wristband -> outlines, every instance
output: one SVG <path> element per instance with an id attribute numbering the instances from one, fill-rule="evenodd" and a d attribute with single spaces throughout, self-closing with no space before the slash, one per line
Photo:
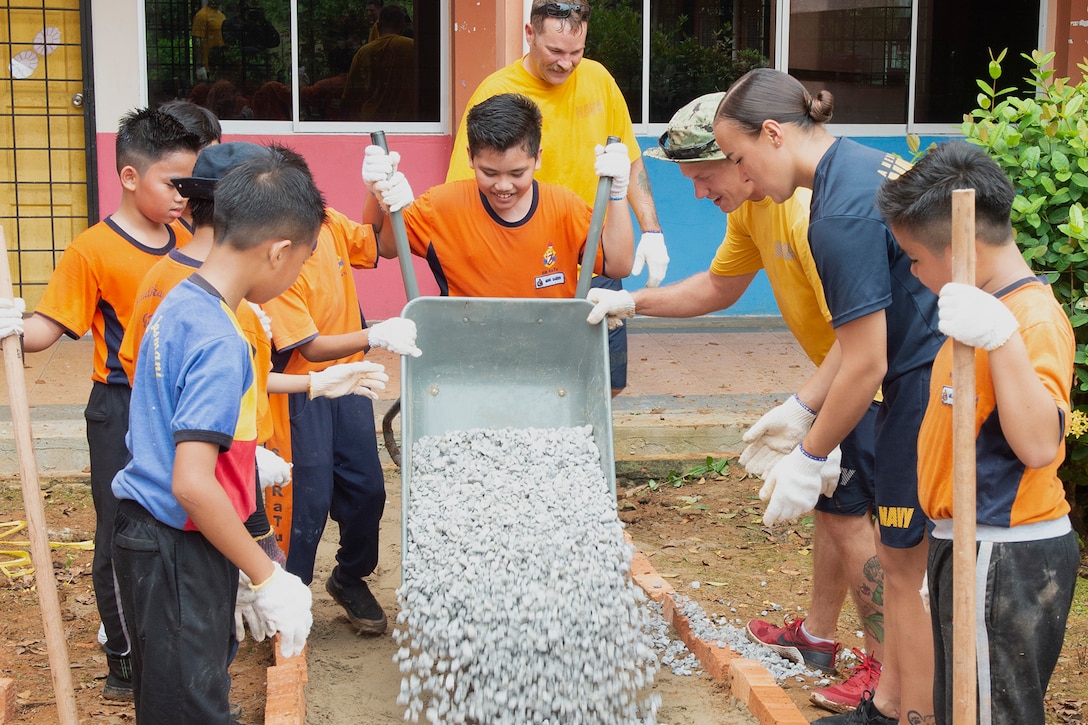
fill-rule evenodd
<path id="1" fill-rule="evenodd" d="M 803 443 L 799 443 L 798 447 L 801 453 L 807 458 L 814 461 L 819 462 L 824 462 L 828 461 L 827 456 L 821 457 L 813 455 L 804 450 Z"/>
<path id="2" fill-rule="evenodd" d="M 645 229 L 641 231 L 644 234 L 649 234 L 654 233 L 661 234 L 660 230 L 654 229 Z"/>
<path id="3" fill-rule="evenodd" d="M 625 201 L 627 197 L 614 197 L 610 196 L 609 199 L 611 201 Z"/>
<path id="4" fill-rule="evenodd" d="M 270 582 L 275 576 L 275 569 L 272 574 L 264 581 L 259 584 L 253 584 L 251 581 L 250 586 L 251 591 L 258 591 L 260 590 L 270 583 Z"/>
<path id="5" fill-rule="evenodd" d="M 795 393 L 793 397 L 796 401 L 798 405 L 811 415 L 816 416 L 817 412 L 808 407 Z"/>

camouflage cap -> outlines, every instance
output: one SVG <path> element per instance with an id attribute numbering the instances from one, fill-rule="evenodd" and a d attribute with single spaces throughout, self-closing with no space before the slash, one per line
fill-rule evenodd
<path id="1" fill-rule="evenodd" d="M 717 108 L 725 94 L 723 91 L 704 95 L 690 102 L 675 113 L 670 121 L 666 132 L 659 138 L 658 146 L 649 148 L 643 154 L 648 157 L 681 163 L 721 159 L 725 158 L 715 140 L 713 132 L 713 121 Z"/>

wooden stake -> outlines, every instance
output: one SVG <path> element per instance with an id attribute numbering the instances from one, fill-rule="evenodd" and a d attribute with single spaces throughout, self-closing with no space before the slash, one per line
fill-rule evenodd
<path id="1" fill-rule="evenodd" d="M 953 725 L 974 725 L 977 721 L 977 680 L 975 626 L 976 507 L 975 348 L 959 342 L 953 342 L 953 659 Z M 972 188 L 952 191 L 952 278 L 954 282 L 975 285 L 975 192 Z"/>
<path id="2" fill-rule="evenodd" d="M 22 344 L 19 336 L 11 335 L 0 340 L 4 360 L 12 421 L 19 464 L 22 494 L 29 535 L 31 559 L 34 567 L 37 592 L 43 620 L 48 657 L 58 712 L 58 722 L 62 725 L 79 725 L 67 648 L 44 515 L 44 508 L 38 476 L 25 384 Z M 9 299 L 14 297 L 4 231 L 0 226 L 0 295 Z"/>

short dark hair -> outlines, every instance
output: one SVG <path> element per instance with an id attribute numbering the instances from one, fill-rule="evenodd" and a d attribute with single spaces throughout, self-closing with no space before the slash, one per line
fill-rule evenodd
<path id="1" fill-rule="evenodd" d="M 505 93 L 490 97 L 471 108 L 466 117 L 466 130 L 469 152 L 474 157 L 485 150 L 504 152 L 518 145 L 534 158 L 539 154 L 542 128 L 542 114 L 536 103 L 522 94 Z"/>
<path id="2" fill-rule="evenodd" d="M 187 131 L 196 135 L 200 140 L 201 148 L 222 140 L 222 133 L 220 121 L 209 109 L 187 100 L 177 99 L 164 103 L 158 109 L 180 122 Z"/>
<path id="3" fill-rule="evenodd" d="M 1012 242 L 1013 234 L 1010 217 L 1015 191 L 1011 182 L 999 166 L 979 147 L 964 141 L 948 141 L 931 149 L 909 170 L 897 178 L 885 181 L 878 191 L 876 199 L 877 207 L 889 226 L 909 230 L 932 252 L 941 252 L 951 245 L 952 213 L 952 191 L 959 189 L 975 189 L 975 236 L 986 244 L 997 246 Z"/>
<path id="4" fill-rule="evenodd" d="M 396 4 L 382 6 L 377 23 L 379 30 L 386 33 L 402 34 L 407 24 L 408 15 L 404 7 Z"/>
<path id="5" fill-rule="evenodd" d="M 271 155 L 251 159 L 229 170 L 218 183 L 215 193 L 214 228 L 215 244 L 226 244 L 239 249 L 246 249 L 272 238 L 287 238 L 297 244 L 313 242 L 326 219 L 325 202 L 311 175 L 273 147 Z"/>
<path id="6" fill-rule="evenodd" d="M 175 152 L 186 151 L 196 154 L 202 149 L 199 138 L 188 130 L 175 118 L 158 110 L 147 108 L 129 111 L 121 119 L 115 143 L 117 172 L 130 165 L 142 174 L 152 164 Z"/>

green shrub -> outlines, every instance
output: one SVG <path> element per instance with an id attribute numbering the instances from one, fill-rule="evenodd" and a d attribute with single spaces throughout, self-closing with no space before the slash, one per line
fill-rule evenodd
<path id="1" fill-rule="evenodd" d="M 978 108 L 966 115 L 962 128 L 967 140 L 983 147 L 1007 173 L 1018 192 L 1012 211 L 1013 226 L 1024 257 L 1037 273 L 1045 274 L 1071 322 L 1077 339 L 1072 399 L 1073 410 L 1066 459 L 1061 471 L 1081 536 L 1085 535 L 1083 512 L 1078 503 L 1088 492 L 1088 303 L 1088 217 L 1084 206 L 1088 201 L 1088 124 L 1083 117 L 1088 99 L 1088 65 L 1077 64 L 1083 76 L 1078 84 L 1055 76 L 1055 71 L 1047 68 L 1056 54 L 1037 50 L 1023 56 L 1034 64 L 1026 81 L 1030 91 L 1021 95 L 1012 87 L 999 88 L 1005 50 L 995 58 L 991 52 L 988 80 L 979 80 Z"/>

